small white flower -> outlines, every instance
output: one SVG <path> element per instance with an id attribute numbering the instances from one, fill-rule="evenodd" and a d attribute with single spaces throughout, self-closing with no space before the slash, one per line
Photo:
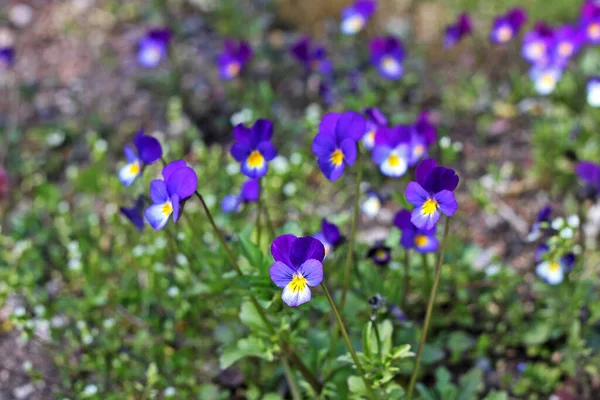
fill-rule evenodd
<path id="1" fill-rule="evenodd" d="M 244 124 L 250 122 L 253 118 L 253 114 L 252 110 L 248 108 L 245 108 L 234 114 L 230 117 L 230 121 L 233 127 L 239 124 Z"/>
<path id="2" fill-rule="evenodd" d="M 440 147 L 444 148 L 448 148 L 451 144 L 451 139 L 447 136 L 442 136 L 444 137 L 440 138 L 439 143 Z"/>
<path id="3" fill-rule="evenodd" d="M 180 292 L 179 288 L 175 286 L 172 286 L 168 289 L 167 294 L 168 296 L 173 298 L 178 296 Z"/>
<path id="4" fill-rule="evenodd" d="M 564 278 L 564 272 L 562 267 L 559 262 L 555 262 L 543 261 L 536 267 L 536 273 L 549 284 L 554 285 L 560 284 Z"/>
<path id="5" fill-rule="evenodd" d="M 305 117 L 307 120 L 315 125 L 318 123 L 321 118 L 322 111 L 320 105 L 316 103 L 312 103 L 307 106 L 305 113 Z"/>
<path id="6" fill-rule="evenodd" d="M 580 224 L 580 219 L 578 215 L 572 215 L 567 218 L 567 223 L 570 227 L 574 228 L 578 228 Z"/>
<path id="7" fill-rule="evenodd" d="M 63 200 L 58 203 L 58 212 L 62 214 L 64 214 L 68 212 L 70 208 L 69 204 L 68 202 Z"/>
<path id="8" fill-rule="evenodd" d="M 229 163 L 226 167 L 225 169 L 228 175 L 232 176 L 238 174 L 240 170 L 240 164 L 236 163 Z"/>
<path id="9" fill-rule="evenodd" d="M 217 199 L 216 195 L 212 194 L 209 193 L 209 194 L 204 195 L 204 199 L 206 203 L 209 208 L 215 206 Z"/>
<path id="10" fill-rule="evenodd" d="M 159 236 L 155 239 L 154 244 L 157 249 L 163 249 L 165 248 L 167 244 L 167 240 L 163 237 L 165 236 Z"/>
<path id="11" fill-rule="evenodd" d="M 57 147 L 61 145 L 64 141 L 65 137 L 65 133 L 60 131 L 56 131 L 49 134 L 46 139 L 46 143 L 51 147 Z"/>
<path id="12" fill-rule="evenodd" d="M 46 309 L 44 305 L 36 305 L 34 308 L 34 310 L 35 314 L 39 316 L 43 316 L 45 313 Z"/>
<path id="13" fill-rule="evenodd" d="M 82 266 L 81 259 L 78 257 L 77 257 L 69 260 L 68 265 L 69 270 L 76 271 L 77 271 L 81 270 Z"/>
<path id="14" fill-rule="evenodd" d="M 203 240 L 208 243 L 210 243 L 214 241 L 214 236 L 212 232 L 208 232 L 208 231 L 203 234 Z"/>
<path id="15" fill-rule="evenodd" d="M 286 196 L 290 197 L 294 195 L 297 191 L 297 187 L 296 186 L 293 182 L 289 182 L 283 186 L 283 192 Z"/>
<path id="16" fill-rule="evenodd" d="M 109 218 L 113 216 L 117 213 L 118 209 L 118 206 L 114 203 L 107 203 L 104 211 L 106 217 Z"/>
<path id="17" fill-rule="evenodd" d="M 88 333 L 89 334 L 84 334 L 82 338 L 82 342 L 86 345 L 90 345 L 93 341 L 93 336 Z"/>
<path id="18" fill-rule="evenodd" d="M 600 107 L 600 80 L 594 79 L 587 82 L 587 100 L 588 104 L 592 107 Z"/>
<path id="19" fill-rule="evenodd" d="M 574 237 L 574 233 L 573 229 L 569 227 L 566 227 L 562 229 L 559 234 L 561 238 L 566 239 L 571 239 Z"/>
<path id="20" fill-rule="evenodd" d="M 27 360 L 23 362 L 22 367 L 24 371 L 28 372 L 32 370 L 33 366 L 31 361 Z"/>
<path id="21" fill-rule="evenodd" d="M 486 276 L 491 277 L 496 275 L 500 272 L 501 268 L 502 267 L 498 264 L 490 264 L 485 268 L 485 272 Z"/>
<path id="22" fill-rule="evenodd" d="M 114 328 L 115 323 L 114 319 L 110 318 L 108 318 L 103 321 L 103 327 L 106 329 L 111 329 L 113 326 Z"/>
<path id="23" fill-rule="evenodd" d="M 96 385 L 90 384 L 85 386 L 82 394 L 87 397 L 95 395 L 98 391 L 98 387 Z"/>
<path id="24" fill-rule="evenodd" d="M 186 256 L 184 254 L 180 253 L 176 255 L 176 261 L 178 264 L 183 266 L 188 265 L 188 260 Z"/>
<path id="25" fill-rule="evenodd" d="M 72 241 L 68 243 L 67 247 L 70 254 L 78 254 L 79 252 L 79 242 L 75 241 Z"/>
<path id="26" fill-rule="evenodd" d="M 83 330 L 86 329 L 87 325 L 85 321 L 81 320 L 80 320 L 76 322 L 76 325 L 79 330 Z"/>
<path id="27" fill-rule="evenodd" d="M 14 309 L 12 314 L 16 317 L 22 317 L 26 314 L 26 310 L 24 307 L 20 306 Z"/>
<path id="28" fill-rule="evenodd" d="M 290 156 L 290 162 L 294 165 L 299 165 L 302 163 L 303 157 L 301 153 L 297 152 L 293 152 Z"/>
<path id="29" fill-rule="evenodd" d="M 145 252 L 145 250 L 144 246 L 140 245 L 136 245 L 132 250 L 132 253 L 134 257 L 138 257 L 142 256 Z"/>
<path id="30" fill-rule="evenodd" d="M 554 230 L 559 230 L 563 227 L 564 223 L 565 223 L 564 218 L 560 217 L 559 217 L 552 221 L 551 225 Z"/>
<path id="31" fill-rule="evenodd" d="M 177 233 L 177 240 L 181 241 L 185 240 L 186 236 L 187 235 L 183 232 L 181 231 Z"/>
<path id="32" fill-rule="evenodd" d="M 458 141 L 453 143 L 453 149 L 457 152 L 458 152 L 462 151 L 463 147 L 463 143 Z"/>
<path id="33" fill-rule="evenodd" d="M 381 209 L 381 203 L 380 199 L 376 196 L 369 196 L 363 203 L 361 207 L 362 210 L 364 214 L 368 216 L 369 218 L 373 218 L 378 214 Z"/>
<path id="34" fill-rule="evenodd" d="M 94 145 L 94 150 L 99 153 L 103 153 L 107 151 L 108 147 L 108 144 L 106 140 L 102 139 L 97 139 Z"/>
<path id="35" fill-rule="evenodd" d="M 175 396 L 176 392 L 176 390 L 174 387 L 170 386 L 166 388 L 165 387 L 164 393 L 163 391 L 165 397 L 171 397 Z"/>
<path id="36" fill-rule="evenodd" d="M 284 156 L 278 155 L 271 161 L 271 165 L 276 172 L 282 174 L 288 171 L 289 167 L 289 165 L 288 161 Z"/>

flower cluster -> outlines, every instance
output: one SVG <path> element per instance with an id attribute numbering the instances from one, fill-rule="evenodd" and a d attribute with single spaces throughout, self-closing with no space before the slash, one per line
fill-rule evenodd
<path id="1" fill-rule="evenodd" d="M 217 61 L 220 78 L 223 80 L 230 80 L 237 77 L 252 57 L 253 53 L 251 48 L 248 42 L 242 40 L 237 43 L 231 39 L 227 39 L 224 43 L 222 51 L 218 57 Z"/>

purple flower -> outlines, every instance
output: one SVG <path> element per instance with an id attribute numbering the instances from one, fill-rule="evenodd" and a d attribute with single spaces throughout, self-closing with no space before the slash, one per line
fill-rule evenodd
<path id="1" fill-rule="evenodd" d="M 375 145 L 375 138 L 378 127 L 387 126 L 388 121 L 384 114 L 377 108 L 367 108 L 363 110 L 363 114 L 365 117 L 365 132 L 362 138 L 362 141 L 366 149 L 372 150 Z"/>
<path id="2" fill-rule="evenodd" d="M 584 3 L 581 12 L 581 23 L 582 29 L 586 39 L 592 44 L 600 44 L 600 5 L 596 2 L 592 1 L 588 1 Z"/>
<path id="3" fill-rule="evenodd" d="M 431 121 L 429 117 L 429 111 L 423 110 L 419 115 L 414 125 L 413 124 L 413 129 L 417 131 L 417 133 L 423 137 L 425 142 L 426 146 L 430 146 L 432 144 L 436 142 L 437 136 L 437 129 L 435 125 Z"/>
<path id="4" fill-rule="evenodd" d="M 328 79 L 322 79 L 319 83 L 318 92 L 325 105 L 329 106 L 335 103 L 336 98 L 336 94 L 334 90 L 335 88 L 333 81 Z"/>
<path id="5" fill-rule="evenodd" d="M 378 242 L 368 250 L 367 257 L 371 259 L 375 264 L 380 265 L 386 265 L 390 262 L 391 258 L 391 248 L 384 245 L 383 242 Z"/>
<path id="6" fill-rule="evenodd" d="M 310 38 L 306 36 L 301 38 L 291 47 L 290 52 L 295 59 L 304 65 L 305 69 L 312 72 L 317 72 L 327 76 L 331 74 L 333 68 L 331 63 L 327 58 L 326 50 L 321 46 L 317 46 L 313 47 Z"/>
<path id="7" fill-rule="evenodd" d="M 411 221 L 417 228 L 427 230 L 432 229 L 440 218 L 440 212 L 448 216 L 452 216 L 457 209 L 458 205 L 453 192 L 460 180 L 453 169 L 437 166 L 433 159 L 426 159 L 418 165 L 415 172 L 417 181 L 411 181 L 407 186 L 405 193 L 407 201 L 416 207 L 412 212 L 411 217 Z"/>
<path id="8" fill-rule="evenodd" d="M 446 28 L 444 44 L 445 48 L 449 49 L 453 47 L 465 36 L 471 34 L 472 30 L 472 25 L 470 16 L 466 12 L 459 15 L 458 19 L 455 23 L 450 25 Z"/>
<path id="9" fill-rule="evenodd" d="M 231 154 L 235 159 L 241 163 L 241 170 L 244 175 L 254 179 L 260 178 L 268 173 L 268 162 L 274 159 L 278 153 L 271 142 L 271 138 L 273 133 L 273 125 L 271 121 L 264 119 L 260 119 L 256 121 L 251 129 L 246 127 L 242 124 L 237 125 L 234 129 L 234 136 L 236 142 L 231 149 Z"/>
<path id="10" fill-rule="evenodd" d="M 310 301 L 312 296 L 310 288 L 321 284 L 323 277 L 323 261 L 325 254 L 324 248 L 320 241 L 311 237 L 299 237 L 287 234 L 276 238 L 271 246 L 271 253 L 275 261 L 270 268 L 270 275 L 272 280 L 278 287 L 283 288 L 282 299 L 288 306 L 295 307 Z"/>
<path id="11" fill-rule="evenodd" d="M 137 177 L 141 175 L 145 166 L 154 162 L 162 157 L 162 149 L 158 140 L 151 136 L 145 135 L 143 130 L 140 130 L 134 138 L 134 144 L 137 150 L 137 155 L 130 146 L 124 146 L 124 152 L 127 162 L 119 171 L 118 175 L 121 182 L 126 186 L 130 186 Z"/>
<path id="12" fill-rule="evenodd" d="M 384 175 L 397 178 L 403 175 L 407 170 L 408 166 L 410 145 L 411 133 L 411 127 L 403 125 L 399 125 L 391 128 L 383 127 L 378 130 L 375 140 L 375 146 L 372 152 L 372 160 L 379 166 L 380 170 Z"/>
<path id="13" fill-rule="evenodd" d="M 237 43 L 231 39 L 225 40 L 223 49 L 218 57 L 217 61 L 220 77 L 223 80 L 230 80 L 238 76 L 244 67 L 251 58 L 253 54 L 252 49 L 248 42 L 242 40 Z"/>
<path id="14" fill-rule="evenodd" d="M 366 190 L 366 200 L 362 204 L 361 208 L 364 214 L 370 218 L 374 218 L 378 214 L 382 207 L 383 202 L 387 199 L 383 195 L 372 189 Z"/>
<path id="15" fill-rule="evenodd" d="M 10 69 L 14 64 L 14 49 L 11 47 L 2 47 L 4 48 L 0 48 L 0 72 Z"/>
<path id="16" fill-rule="evenodd" d="M 587 99 L 587 103 L 592 107 L 596 108 L 600 107 L 600 76 L 590 77 L 586 85 Z"/>
<path id="17" fill-rule="evenodd" d="M 565 274 L 573 268 L 576 258 L 574 254 L 570 252 L 558 257 L 555 255 L 549 259 L 545 259 L 547 254 L 549 253 L 549 248 L 546 244 L 541 244 L 536 251 L 536 262 L 538 263 L 536 267 L 536 273 L 550 285 L 556 285 L 561 283 L 564 279 Z"/>
<path id="18" fill-rule="evenodd" d="M 338 227 L 324 218 L 321 224 L 321 230 L 313 235 L 314 238 L 318 240 L 322 243 L 324 247 L 325 255 L 328 254 L 345 241 L 345 238 L 341 234 Z"/>
<path id="19" fill-rule="evenodd" d="M 329 113 L 324 116 L 319 126 L 319 132 L 315 137 L 312 144 L 312 150 L 318 159 L 318 164 L 321 170 L 330 181 L 336 181 L 342 174 L 346 165 L 350 166 L 354 164 L 357 154 L 356 142 L 363 136 L 365 128 L 365 119 L 359 114 L 352 111 L 348 111 L 343 113 Z"/>
<path id="20" fill-rule="evenodd" d="M 260 184 L 258 179 L 250 179 L 243 184 L 241 188 L 241 193 L 237 195 L 227 195 L 222 201 L 221 205 L 223 212 L 227 213 L 232 212 L 237 212 L 241 204 L 246 203 L 255 202 L 259 200 L 260 194 Z"/>
<path id="21" fill-rule="evenodd" d="M 534 241 L 540 238 L 542 233 L 541 225 L 544 223 L 549 223 L 552 211 L 552 207 L 550 205 L 546 205 L 538 212 L 536 220 L 532 225 L 530 232 L 526 238 L 530 241 Z"/>
<path id="22" fill-rule="evenodd" d="M 527 20 L 527 13 L 521 8 L 517 7 L 509 10 L 503 15 L 498 16 L 495 20 L 490 34 L 490 38 L 493 43 L 503 44 L 508 42 L 517 36 L 523 24 L 525 24 Z"/>
<path id="23" fill-rule="evenodd" d="M 418 229 L 411 221 L 411 213 L 409 210 L 403 209 L 396 214 L 394 220 L 394 226 L 401 230 L 402 234 L 400 244 L 406 249 L 415 249 L 421 253 L 427 253 L 434 252 L 438 249 L 439 243 L 436 237 L 436 230 L 435 226 L 430 229 Z"/>
<path id="24" fill-rule="evenodd" d="M 356 0 L 353 4 L 345 8 L 342 13 L 341 32 L 346 35 L 353 35 L 361 31 L 365 26 L 368 21 L 375 12 L 376 4 L 375 0 Z"/>
<path id="25" fill-rule="evenodd" d="M 145 68 L 155 68 L 163 59 L 167 57 L 168 51 L 168 46 L 171 39 L 171 33 L 169 29 L 165 28 L 161 28 L 159 29 L 155 29 L 148 31 L 146 35 L 139 40 L 138 45 L 137 59 L 140 65 Z"/>
<path id="26" fill-rule="evenodd" d="M 587 196 L 585 196 L 594 200 L 600 192 L 600 165 L 590 161 L 582 161 L 577 163 L 576 168 L 576 173 L 580 180 L 583 182 Z"/>
<path id="27" fill-rule="evenodd" d="M 554 38 L 550 50 L 550 56 L 554 62 L 561 64 L 565 64 L 572 56 L 576 54 L 583 45 L 585 40 L 584 36 L 579 28 L 573 27 L 568 25 L 564 25 L 556 30 L 554 34 Z"/>
<path id="28" fill-rule="evenodd" d="M 405 54 L 402 43 L 397 39 L 391 36 L 387 36 L 385 37 L 377 37 L 371 40 L 370 45 L 370 58 L 371 62 L 378 70 L 381 76 L 388 79 L 395 80 L 401 77 L 403 73 L 403 69 L 402 62 L 405 56 Z"/>
<path id="29" fill-rule="evenodd" d="M 434 143 L 437 137 L 437 129 L 429 120 L 429 113 L 426 111 L 422 111 L 417 120 L 411 128 L 410 135 L 409 153 L 408 160 L 408 166 L 415 166 L 420 160 L 426 158 L 428 155 L 428 149 L 431 144 Z"/>
<path id="30" fill-rule="evenodd" d="M 523 43 L 521 53 L 524 59 L 532 63 L 548 63 L 549 51 L 554 39 L 554 30 L 542 22 L 538 22 L 533 29 L 526 34 L 523 39 Z"/>
<path id="31" fill-rule="evenodd" d="M 533 82 L 535 91 L 541 95 L 547 95 L 553 92 L 562 76 L 564 67 L 562 65 L 552 64 L 548 65 L 541 63 L 535 65 L 530 69 L 529 74 Z"/>
<path id="32" fill-rule="evenodd" d="M 139 230 L 137 231 L 142 231 L 145 223 L 143 218 L 144 204 L 145 203 L 143 195 L 139 195 L 133 207 L 130 208 L 120 207 L 120 212 Z"/>
<path id="33" fill-rule="evenodd" d="M 168 164 L 163 168 L 162 173 L 164 180 L 156 179 L 151 182 L 150 189 L 150 195 L 153 205 L 149 206 L 145 211 L 145 216 L 152 227 L 156 230 L 163 229 L 172 213 L 173 217 L 173 222 L 177 222 L 184 203 L 197 189 L 198 179 L 194 170 L 186 165 L 185 160 L 177 160 Z"/>

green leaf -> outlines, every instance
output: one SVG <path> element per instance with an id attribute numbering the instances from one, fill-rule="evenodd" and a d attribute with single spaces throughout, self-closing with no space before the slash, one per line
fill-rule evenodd
<path id="1" fill-rule="evenodd" d="M 364 328 L 363 327 L 362 341 L 363 351 L 366 357 L 371 357 L 371 344 L 372 346 L 371 339 L 372 329 L 373 325 L 372 321 L 368 321 Z"/>
<path id="2" fill-rule="evenodd" d="M 366 394 L 366 388 L 364 383 L 360 377 L 356 376 L 350 376 L 347 380 L 348 385 L 350 392 L 358 395 L 362 394 Z"/>
<path id="3" fill-rule="evenodd" d="M 248 338 L 244 338 L 239 340 L 236 345 L 231 346 L 225 349 L 219 360 L 221 369 L 225 369 L 229 367 L 237 361 L 245 357 L 252 356 L 264 359 L 268 361 L 273 361 L 273 354 L 267 349 L 263 341 L 255 337 L 250 337 Z"/>
<path id="4" fill-rule="evenodd" d="M 478 394 L 483 388 L 483 377 L 482 372 L 479 368 L 474 368 L 460 378 L 460 391 L 456 399 L 457 400 L 467 400 L 476 399 Z"/>
<path id="5" fill-rule="evenodd" d="M 245 325 L 254 330 L 259 331 L 266 331 L 266 326 L 253 303 L 249 301 L 245 301 L 241 306 L 239 315 L 240 319 Z"/>
<path id="6" fill-rule="evenodd" d="M 264 256 L 260 248 L 254 243 L 250 240 L 248 236 L 244 235 L 240 235 L 239 240 L 241 246 L 241 250 L 242 254 L 247 260 L 252 267 L 257 269 L 262 273 L 266 272 L 268 268 L 265 268 L 265 264 Z"/>
<path id="7" fill-rule="evenodd" d="M 490 392 L 483 400 L 508 400 L 508 395 L 504 392 L 492 391 L 494 392 Z"/>

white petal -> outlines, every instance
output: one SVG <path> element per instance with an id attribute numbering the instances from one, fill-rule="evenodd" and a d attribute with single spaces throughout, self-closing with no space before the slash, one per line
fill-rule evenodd
<path id="1" fill-rule="evenodd" d="M 121 182 L 126 186 L 130 186 L 133 182 L 140 174 L 140 169 L 139 164 L 135 163 L 129 163 L 122 167 L 119 171 L 118 175 Z"/>
<path id="2" fill-rule="evenodd" d="M 387 176 L 394 177 L 399 177 L 403 175 L 407 170 L 408 165 L 407 160 L 402 157 L 398 156 L 400 161 L 395 165 L 392 166 L 389 161 L 391 156 L 395 153 L 391 153 L 389 157 L 380 165 L 380 169 L 383 174 Z"/>
<path id="3" fill-rule="evenodd" d="M 293 292 L 291 283 L 284 288 L 282 295 L 282 299 L 287 305 L 292 307 L 301 305 L 307 302 L 311 299 L 311 291 L 307 284 L 303 289 Z"/>
<path id="4" fill-rule="evenodd" d="M 166 213 L 165 210 L 168 209 L 164 206 L 168 203 L 163 204 L 155 204 L 150 206 L 146 209 L 145 214 L 146 218 L 150 224 L 155 230 L 159 230 L 163 228 L 166 224 L 172 212 L 172 206 L 168 208 L 171 212 Z"/>
<path id="5" fill-rule="evenodd" d="M 371 218 L 375 217 L 379 212 L 381 208 L 381 203 L 380 201 L 377 197 L 373 196 L 371 197 L 370 197 L 364 202 L 362 206 L 362 210 L 364 214 Z"/>

